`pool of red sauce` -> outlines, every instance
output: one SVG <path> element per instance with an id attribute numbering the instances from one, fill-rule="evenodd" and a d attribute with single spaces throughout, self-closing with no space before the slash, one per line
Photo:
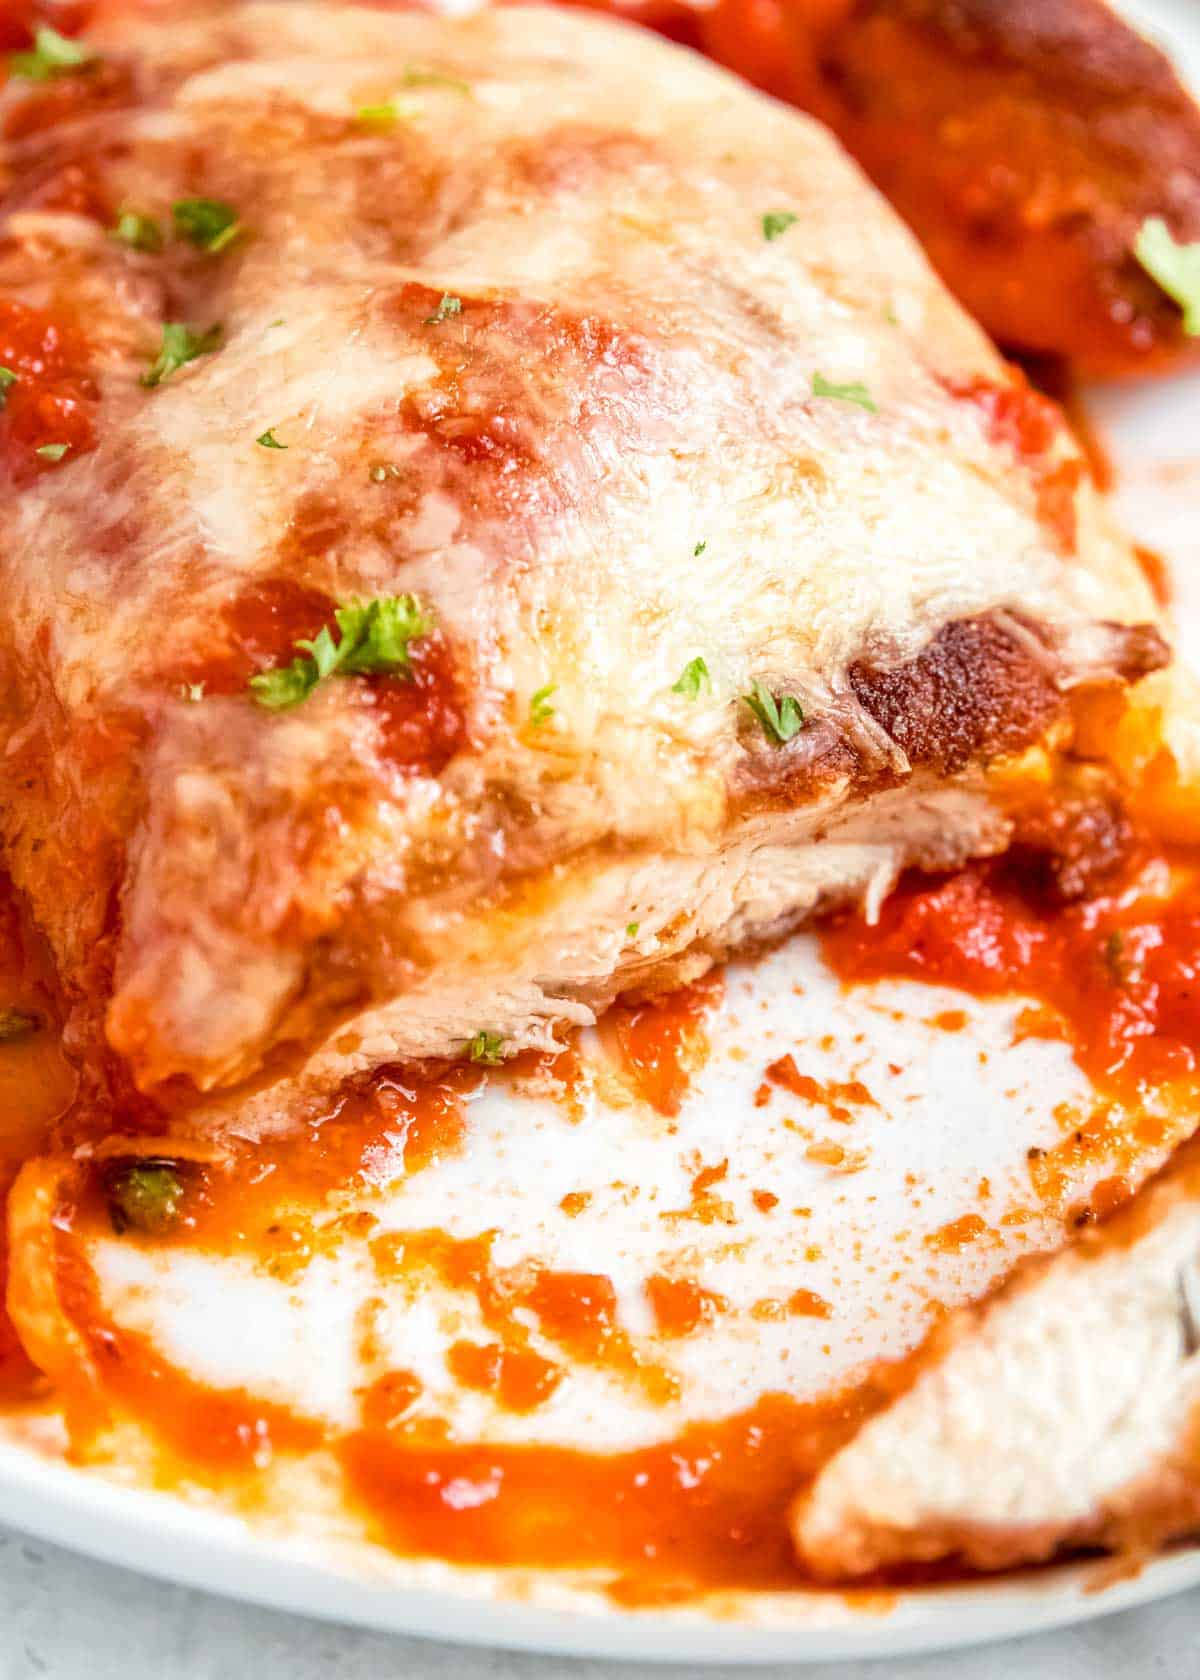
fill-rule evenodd
<path id="1" fill-rule="evenodd" d="M 171 1476 L 248 1485 L 274 1454 L 325 1449 L 342 1465 L 350 1498 L 375 1536 L 396 1550 L 473 1564 L 599 1568 L 622 1603 L 666 1602 L 703 1589 L 800 1585 L 787 1537 L 786 1508 L 806 1479 L 905 1381 L 912 1364 L 878 1370 L 859 1386 L 806 1403 L 771 1393 L 737 1416 L 692 1426 L 661 1445 L 611 1454 L 463 1441 L 416 1405 L 422 1387 L 409 1371 L 386 1371 L 362 1396 L 362 1424 L 345 1435 L 248 1392 L 211 1389 L 170 1364 L 149 1338 L 110 1321 L 87 1260 L 88 1241 L 111 1231 L 106 1175 L 121 1158 L 122 1144 L 104 1161 L 66 1171 L 55 1237 L 60 1298 L 101 1376 L 103 1403 L 149 1427 Z M 603 1273 L 505 1272 L 493 1263 L 491 1232 L 466 1240 L 435 1230 L 373 1235 L 368 1213 L 316 1220 L 339 1190 L 389 1183 L 469 1144 L 471 1098 L 484 1078 L 501 1077 L 470 1066 L 419 1079 L 394 1068 L 345 1098 L 321 1125 L 214 1161 L 182 1161 L 186 1213 L 169 1236 L 123 1239 L 249 1254 L 286 1281 L 349 1228 L 369 1241 L 383 1286 L 420 1288 L 427 1279 L 475 1298 L 485 1330 L 452 1343 L 447 1362 L 458 1381 L 518 1414 L 548 1403 L 572 1366 L 598 1365 L 652 1401 L 672 1398 L 668 1346 L 718 1318 L 727 1303 L 688 1279 L 659 1275 L 646 1281 L 655 1333 L 633 1338 L 620 1327 L 612 1283 Z M 822 947 L 848 985 L 901 976 L 985 996 L 1017 994 L 1037 1000 L 1028 1031 L 1062 1037 L 1102 1094 L 1122 1111 L 1130 1169 L 1162 1133 L 1141 1102 L 1163 1084 L 1191 1080 L 1200 1054 L 1200 858 L 1141 846 L 1100 895 L 1051 910 L 1020 872 L 1003 863 L 980 863 L 949 877 L 910 877 L 886 904 L 876 928 L 847 915 L 826 926 Z M 666 1117 L 678 1111 L 705 1016 L 721 999 L 719 978 L 660 1000 L 624 1005 L 613 1030 L 629 1078 Z M 0 1342 L 0 1395 L 29 1397 L 30 1369 L 10 1331 Z M 11 1165 L 44 1138 L 50 1100 L 44 1095 L 12 1138 Z M 794 1060 L 783 1058 L 768 1071 L 768 1086 L 813 1093 Z M 830 1304 L 801 1290 L 778 1314 L 823 1318 Z M 1101 1215 L 1122 1201 L 1130 1188 L 1116 1175 L 1101 1187 L 1093 1212 Z M 85 1458 L 100 1415 L 75 1410 L 75 1450 Z M 724 1162 L 699 1170 L 695 1200 L 719 1194 Z M 975 1227 L 960 1221 L 936 1238 L 949 1251 L 977 1238 Z M 819 1098 L 861 1106 L 872 1097 L 853 1082 Z M 62 1103 L 64 1071 L 52 1058 L 42 1079 Z M 528 1315 L 535 1317 L 549 1356 L 529 1345 Z M 1147 890 L 1171 876 L 1169 903 Z"/>
<path id="2" fill-rule="evenodd" d="M 1135 1104 L 1156 1086 L 1194 1076 L 1200 1063 L 1200 856 L 1183 851 L 1163 852 L 1141 848 L 1120 877 L 1099 894 L 1076 904 L 1049 905 L 1022 872 L 1005 860 L 977 863 L 940 878 L 910 877 L 883 905 L 878 924 L 870 928 L 859 916 L 836 918 L 822 933 L 823 954 L 841 979 L 855 983 L 886 978 L 908 978 L 952 987 L 985 998 L 1021 993 L 1039 1000 L 1045 1012 L 1029 1028 L 1068 1041 L 1079 1064 L 1099 1090 Z M 1170 900 L 1166 903 L 1151 894 L 1170 875 Z"/>

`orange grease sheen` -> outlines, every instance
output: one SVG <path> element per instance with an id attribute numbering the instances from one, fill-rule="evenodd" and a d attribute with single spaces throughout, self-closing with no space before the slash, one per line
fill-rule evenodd
<path id="1" fill-rule="evenodd" d="M 706 1014 L 720 1003 L 724 990 L 723 977 L 714 971 L 688 987 L 643 1003 L 615 1005 L 607 1021 L 638 1094 L 660 1113 L 673 1118 L 679 1111 L 693 1072 L 702 1063 L 708 1046 L 701 1025 Z"/>

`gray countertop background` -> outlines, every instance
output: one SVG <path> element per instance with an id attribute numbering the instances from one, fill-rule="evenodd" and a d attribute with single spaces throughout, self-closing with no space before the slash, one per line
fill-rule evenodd
<path id="1" fill-rule="evenodd" d="M 627 1664 L 534 1656 L 410 1640 L 319 1623 L 170 1587 L 0 1529 L 0 1680 L 39 1680 L 43 1676 L 92 1680 L 686 1680 L 752 1680 L 997 1680 L 1200 1680 L 1200 1589 L 1059 1633 L 936 1657 L 860 1663 L 746 1668 Z"/>

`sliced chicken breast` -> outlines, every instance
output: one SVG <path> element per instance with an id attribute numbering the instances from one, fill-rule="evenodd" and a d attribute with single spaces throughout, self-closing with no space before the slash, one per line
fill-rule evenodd
<path id="1" fill-rule="evenodd" d="M 795 1544 L 804 1563 L 821 1578 L 848 1579 L 904 1565 L 951 1558 L 985 1570 L 1041 1561 L 1068 1547 L 1104 1547 L 1137 1555 L 1200 1525 L 1200 1356 L 1200 1144 L 1192 1142 L 1142 1194 L 1106 1223 L 1082 1230 L 1073 1245 L 1058 1256 L 1027 1262 L 994 1296 L 947 1319 L 913 1361 L 911 1386 L 828 1463 L 792 1513 Z"/>
<path id="2" fill-rule="evenodd" d="M 453 20 L 324 6 L 249 4 L 155 22 L 110 6 L 81 58 L 39 82 L 17 73 L 0 95 L 0 364 L 9 369 L 0 453 L 8 493 L 0 634 L 0 818 L 7 861 L 49 935 L 77 1009 L 75 1036 L 162 1100 L 186 1100 L 286 1066 L 312 1091 L 388 1060 L 541 1047 L 625 990 L 670 986 L 838 901 L 882 895 L 908 862 L 941 868 L 1006 844 L 1014 800 L 1050 786 L 1089 699 L 1121 690 L 1167 658 L 1150 593 L 1055 410 L 1008 369 L 940 286 L 905 230 L 821 128 L 647 33 L 579 15 L 525 8 Z"/>

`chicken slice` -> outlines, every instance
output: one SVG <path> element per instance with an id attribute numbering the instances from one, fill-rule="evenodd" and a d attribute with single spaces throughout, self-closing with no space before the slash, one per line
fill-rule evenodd
<path id="1" fill-rule="evenodd" d="M 799 1556 L 817 1576 L 836 1580 L 949 1557 L 985 1570 L 1039 1561 L 1067 1548 L 1102 1547 L 1139 1555 L 1200 1525 L 1200 1356 L 1200 1144 L 1193 1142 L 1133 1201 L 1102 1225 L 1085 1228 L 1064 1253 L 1027 1262 L 989 1299 L 953 1314 L 914 1358 L 912 1384 L 829 1462 L 795 1506 L 791 1523 Z"/>

